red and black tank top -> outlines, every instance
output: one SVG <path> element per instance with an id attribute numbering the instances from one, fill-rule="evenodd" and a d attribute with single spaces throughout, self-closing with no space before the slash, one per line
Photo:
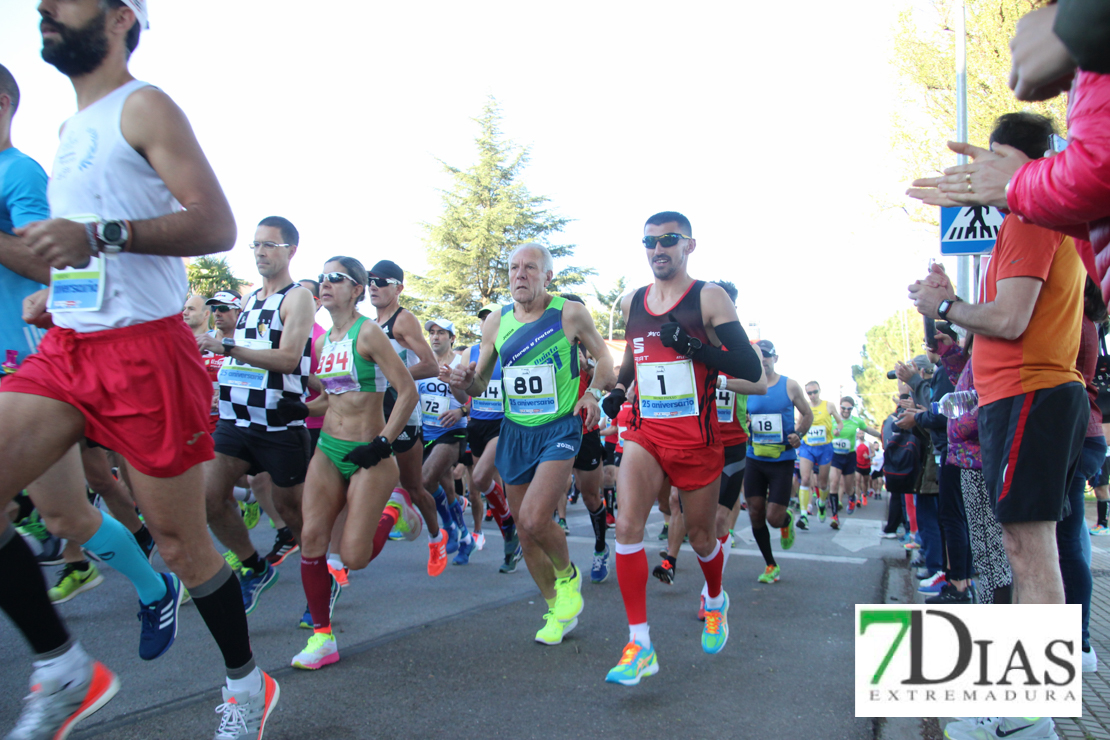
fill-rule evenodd
<path id="1" fill-rule="evenodd" d="M 678 302 L 668 310 L 656 315 L 648 309 L 646 301 L 651 285 L 638 289 L 631 302 L 625 337 L 632 347 L 636 370 L 636 384 L 630 428 L 645 434 L 654 444 L 679 449 L 695 449 L 718 444 L 721 439 L 715 402 L 717 371 L 663 346 L 660 337 L 662 325 L 675 320 L 690 336 L 706 343 L 710 342 L 703 324 L 700 298 L 705 282 L 699 280 L 694 282 Z"/>

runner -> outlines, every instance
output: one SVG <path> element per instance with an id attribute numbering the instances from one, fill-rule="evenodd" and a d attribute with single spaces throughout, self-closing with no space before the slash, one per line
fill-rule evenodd
<path id="1" fill-rule="evenodd" d="M 212 442 L 207 432 L 211 390 L 193 340 L 179 313 L 188 286 L 181 257 L 229 250 L 236 235 L 233 215 L 183 113 L 163 92 L 131 77 L 126 64 L 146 23 L 145 4 L 132 0 L 76 0 L 40 5 L 43 57 L 72 79 L 79 111 L 64 124 L 48 192 L 51 218 L 16 229 L 24 245 L 55 268 L 81 267 L 79 271 L 54 271 L 51 276 L 52 301 L 45 290 L 26 298 L 23 316 L 42 328 L 53 324 L 36 353 L 0 385 L 0 470 L 4 470 L 0 504 L 5 504 L 88 435 L 126 458 L 133 494 L 168 566 L 186 585 L 222 653 L 228 673 L 218 735 L 223 738 L 260 738 L 279 696 L 279 685 L 255 666 L 238 581 L 212 545 L 205 527 L 201 463 L 212 457 Z M 5 576 L 0 605 L 26 636 L 37 654 L 28 702 L 12 738 L 64 737 L 76 722 L 104 705 L 118 689 L 118 679 L 70 638 L 48 601 L 39 570 L 22 539 L 10 528 L 0 532 L 0 570 Z M 180 603 L 176 577 L 167 580 L 167 599 Z M 135 541 L 125 531 L 119 541 Z"/>
<path id="2" fill-rule="evenodd" d="M 376 308 L 376 321 L 386 334 L 395 350 L 409 368 L 411 377 L 417 381 L 438 376 L 438 365 L 414 315 L 400 305 L 399 298 L 404 289 L 404 272 L 395 262 L 381 259 L 369 272 L 369 291 L 371 304 Z M 440 529 L 434 498 L 424 490 L 422 473 L 423 449 L 421 442 L 421 413 L 419 408 L 413 411 L 404 430 L 397 438 L 393 446 L 400 472 L 400 486 L 406 491 L 421 514 L 427 528 L 429 540 L 429 558 L 427 570 L 430 576 L 439 576 L 447 565 L 446 538 Z M 386 419 L 390 418 L 396 396 L 395 392 L 388 392 L 383 406 Z"/>
<path id="3" fill-rule="evenodd" d="M 857 484 L 856 489 L 859 505 L 867 507 L 870 482 L 871 464 L 871 451 L 863 433 L 857 433 L 856 460 L 856 478 Z"/>
<path id="4" fill-rule="evenodd" d="M 316 353 L 321 360 L 317 376 L 326 394 L 320 400 L 327 408 L 318 446 L 310 463 L 303 502 L 304 521 L 300 572 L 315 631 L 304 649 L 293 658 L 292 667 L 315 670 L 340 660 L 331 625 L 331 611 L 338 585 L 329 571 L 326 557 L 333 529 L 341 511 L 348 510 L 339 552 L 346 567 L 362 570 L 379 554 L 395 524 L 413 540 L 421 531 L 420 517 L 397 484 L 399 475 L 391 444 L 404 427 L 409 413 L 417 406 L 418 392 L 408 370 L 379 327 L 359 314 L 356 306 L 366 295 L 367 272 L 360 261 L 349 257 L 334 257 L 325 263 L 320 281 L 320 303 L 331 313 L 332 329 L 317 340 Z M 382 411 L 387 378 L 398 394 L 395 407 L 399 412 L 386 424 Z"/>
<path id="5" fill-rule="evenodd" d="M 773 574 L 772 582 L 777 581 L 781 572 L 772 552 L 768 524 L 780 529 L 780 544 L 785 551 L 793 546 L 795 536 L 793 519 L 788 507 L 798 446 L 813 421 L 813 411 L 798 382 L 777 373 L 775 367 L 778 357 L 773 344 L 768 340 L 760 340 L 754 344 L 759 349 L 768 386 L 766 395 L 749 397 L 747 410 L 750 420 L 752 434 L 748 442 L 744 486 L 753 536 L 766 562 L 765 574 Z M 794 411 L 799 412 L 796 426 Z"/>
<path id="6" fill-rule="evenodd" d="M 210 311 L 203 296 L 192 294 L 186 299 L 182 313 L 183 320 L 196 338 L 208 332 L 211 315 Z"/>
<path id="7" fill-rule="evenodd" d="M 580 446 L 582 421 L 591 427 L 599 419 L 598 397 L 612 380 L 612 360 L 585 307 L 546 292 L 554 274 L 553 258 L 545 246 L 531 243 L 518 246 L 510 256 L 509 280 L 514 302 L 488 315 L 483 324 L 479 361 L 450 371 L 451 385 L 474 396 L 486 391 L 499 357 L 502 365 L 505 412 L 495 463 L 507 486 L 508 498 L 528 569 L 547 603 L 546 625 L 536 634 L 536 641 L 549 645 L 559 644 L 576 625 L 582 609 L 581 575 L 569 556 L 565 534 L 551 518 L 559 497 L 565 495 L 567 481 Z M 577 342 L 598 359 L 593 383 L 579 399 Z"/>
<path id="8" fill-rule="evenodd" d="M 816 481 L 818 492 L 817 506 L 819 521 L 824 522 L 826 517 L 826 499 L 828 490 L 830 469 L 834 451 L 831 443 L 834 431 L 840 432 L 839 416 L 832 403 L 820 398 L 820 385 L 815 381 L 811 381 L 805 385 L 805 393 L 812 410 L 813 420 L 797 453 L 800 467 L 799 510 L 797 528 L 804 531 L 808 529 L 807 511 L 810 505 L 811 489 Z M 814 465 L 818 466 L 818 473 L 815 480 L 813 472 Z"/>
<path id="9" fill-rule="evenodd" d="M 855 498 L 854 494 L 857 459 L 855 452 L 855 442 L 860 432 L 881 438 L 881 432 L 868 425 L 863 419 L 852 415 L 855 407 L 855 401 L 849 396 L 841 397 L 838 413 L 839 428 L 832 443 L 834 453 L 832 466 L 830 502 L 831 512 L 830 526 L 834 529 L 839 529 L 839 504 L 841 495 L 849 495 L 848 514 L 855 513 Z"/>
<path id="10" fill-rule="evenodd" d="M 214 315 L 215 328 L 207 333 L 222 345 L 224 339 L 233 339 L 235 327 L 241 308 L 241 295 L 230 291 L 221 291 L 205 301 L 205 305 Z M 213 392 L 210 417 L 211 423 L 211 430 L 214 434 L 219 419 L 219 372 L 228 357 L 221 352 L 202 351 L 201 356 L 212 385 Z M 186 302 L 186 311 L 190 306 Z M 198 335 L 194 329 L 194 336 Z"/>
<path id="11" fill-rule="evenodd" d="M 205 334 L 197 339 L 199 349 L 228 356 L 220 371 L 220 420 L 213 435 L 216 457 L 205 465 L 205 487 L 209 527 L 218 540 L 230 549 L 241 565 L 242 598 L 248 615 L 256 608 L 260 595 L 277 581 L 277 565 L 299 548 L 301 523 L 301 497 L 309 460 L 310 437 L 303 423 L 309 412 L 304 403 L 311 364 L 311 334 L 315 306 L 311 293 L 292 281 L 289 265 L 299 246 L 299 233 L 292 223 L 277 215 L 260 220 L 251 247 L 263 286 L 245 298 L 232 339 L 218 340 Z M 273 553 L 263 559 L 254 547 L 233 494 L 233 486 L 243 476 L 263 473 L 270 473 L 273 503 L 285 524 Z"/>
<path id="12" fill-rule="evenodd" d="M 625 398 L 625 389 L 636 379 L 633 415 L 629 430 L 624 436 L 625 453 L 619 476 L 621 514 L 617 521 L 616 568 L 629 624 L 629 640 L 618 663 L 608 674 L 605 681 L 631 685 L 658 672 L 658 662 L 650 638 L 646 612 L 646 586 L 650 572 L 643 544 L 644 526 L 657 494 L 667 481 L 679 491 L 688 536 L 708 583 L 706 624 L 701 638 L 704 652 L 719 653 L 728 640 L 728 597 L 721 586 L 724 553 L 715 533 L 715 519 L 724 455 L 715 405 L 718 370 L 754 382 L 760 379 L 759 363 L 724 289 L 689 277 L 686 264 L 696 245 L 688 218 L 676 212 L 662 212 L 650 217 L 645 224 L 643 242 L 655 281 L 622 299 L 627 341 L 621 376 L 605 403 L 606 412 L 614 417 Z"/>
<path id="13" fill-rule="evenodd" d="M 488 505 L 488 510 L 500 528 L 504 542 L 504 560 L 499 569 L 500 573 L 514 573 L 523 554 L 513 518 L 510 512 L 501 479 L 495 465 L 497 446 L 504 417 L 504 408 L 501 363 L 497 358 L 489 383 L 482 394 L 471 398 L 470 419 L 467 430 L 469 446 L 475 461 L 472 474 L 473 487 L 484 496 Z M 475 344 L 469 348 L 465 362 L 477 364 L 482 346 Z M 482 322 L 492 312 L 501 310 L 501 305 L 491 304 L 482 308 L 478 313 L 478 317 Z"/>

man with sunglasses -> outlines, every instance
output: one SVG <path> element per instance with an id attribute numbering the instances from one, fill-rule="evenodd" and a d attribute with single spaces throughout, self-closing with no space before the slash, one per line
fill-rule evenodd
<path id="1" fill-rule="evenodd" d="M 397 264 L 389 260 L 381 260 L 369 270 L 369 300 L 376 310 L 375 320 L 386 334 L 394 349 L 405 362 L 414 381 L 438 376 L 439 366 L 425 338 L 420 323 L 410 311 L 401 307 L 399 299 L 404 289 L 404 272 Z M 439 576 L 447 564 L 446 537 L 440 528 L 434 499 L 423 487 L 423 448 L 421 444 L 421 409 L 419 405 L 412 413 L 404 430 L 392 444 L 400 472 L 400 485 L 407 492 L 424 519 L 429 539 L 429 558 L 427 571 L 430 576 Z M 397 397 L 395 390 L 391 389 L 386 394 L 383 410 L 388 421 Z"/>
<path id="2" fill-rule="evenodd" d="M 215 329 L 203 332 L 221 343 L 224 338 L 233 338 L 234 330 L 241 306 L 241 297 L 236 293 L 228 291 L 219 291 L 211 298 L 207 299 L 204 304 L 214 317 Z M 227 358 L 225 354 L 202 350 L 202 360 L 213 386 L 213 394 L 211 419 L 213 433 L 219 420 L 219 384 L 218 373 Z"/>
<path id="3" fill-rule="evenodd" d="M 606 676 L 608 682 L 632 685 L 659 671 L 647 624 L 646 593 L 649 569 L 643 541 L 645 523 L 661 488 L 668 482 L 678 489 L 688 536 L 706 578 L 706 622 L 701 639 L 704 652 L 718 654 L 727 642 L 728 597 L 721 587 L 724 558 L 721 539 L 716 534 L 719 481 L 724 465 L 724 451 L 715 402 L 718 372 L 755 383 L 761 379 L 759 363 L 727 293 L 719 286 L 689 277 L 687 263 L 696 246 L 688 218 L 677 212 L 659 212 L 646 220 L 642 241 L 655 281 L 622 298 L 622 312 L 626 319 L 626 350 L 617 384 L 605 401 L 605 414 L 615 417 L 634 378 L 636 385 L 630 429 L 624 434 L 624 458 L 617 477 L 622 506 L 616 529 L 616 568 L 629 625 L 629 640 L 618 663 Z"/>
<path id="4" fill-rule="evenodd" d="M 808 520 L 807 515 L 813 483 L 817 482 L 818 494 L 817 506 L 819 521 L 825 521 L 826 498 L 829 482 L 829 472 L 833 457 L 832 437 L 836 425 L 836 432 L 840 432 L 840 426 L 836 422 L 840 416 L 831 402 L 820 399 L 820 385 L 815 381 L 811 381 L 805 385 L 805 392 L 812 410 L 813 420 L 798 451 L 800 466 L 801 483 L 798 494 L 800 507 L 797 528 L 804 531 L 808 529 Z M 813 472 L 816 465 L 818 470 L 815 481 Z"/>
<path id="5" fill-rule="evenodd" d="M 849 395 L 840 399 L 838 418 L 840 425 L 832 443 L 834 453 L 830 483 L 830 501 L 832 520 L 829 525 L 834 529 L 839 529 L 839 505 L 841 496 L 848 495 L 848 514 L 854 513 L 856 504 L 854 491 L 857 462 L 856 449 L 857 436 L 861 433 L 870 435 L 881 439 L 881 432 L 869 426 L 862 418 L 853 416 L 855 405 L 854 401 Z"/>
<path id="6" fill-rule="evenodd" d="M 273 216 L 261 220 L 250 245 L 263 285 L 243 301 L 232 338 L 217 339 L 208 335 L 197 340 L 200 349 L 227 356 L 217 376 L 220 384 L 220 420 L 214 433 L 216 457 L 205 466 L 205 485 L 209 527 L 218 540 L 231 550 L 241 565 L 242 598 L 247 614 L 254 610 L 262 593 L 277 581 L 276 565 L 299 548 L 301 521 L 301 497 L 310 455 L 310 438 L 303 422 L 309 412 L 304 403 L 311 366 L 310 340 L 316 306 L 312 294 L 291 279 L 290 262 L 297 250 L 300 235 L 292 223 L 283 217 Z M 269 557 L 261 557 L 253 545 L 233 493 L 233 486 L 244 475 L 256 476 L 263 472 L 270 473 L 273 504 L 286 525 Z"/>

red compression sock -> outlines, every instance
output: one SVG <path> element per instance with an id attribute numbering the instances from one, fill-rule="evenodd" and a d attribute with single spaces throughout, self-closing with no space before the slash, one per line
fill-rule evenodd
<path id="1" fill-rule="evenodd" d="M 379 555 L 388 539 L 390 532 L 397 522 L 399 515 L 398 510 L 391 506 L 386 506 L 380 519 L 374 536 L 372 554 L 370 560 L 372 561 Z"/>
<path id="2" fill-rule="evenodd" d="M 698 560 L 706 580 L 708 598 L 716 598 L 721 594 L 724 559 L 724 549 L 719 541 L 715 546 L 714 551 L 708 559 L 704 559 L 699 555 Z"/>
<path id="3" fill-rule="evenodd" d="M 648 559 L 642 545 L 636 550 L 627 554 L 620 551 L 625 548 L 618 543 L 616 557 L 616 569 L 621 593 L 629 624 L 642 624 L 647 622 L 646 613 L 646 592 L 649 575 Z"/>
<path id="4" fill-rule="evenodd" d="M 332 577 L 329 573 L 325 556 L 313 559 L 301 557 L 302 584 L 307 598 L 315 629 L 321 629 L 330 628 L 330 620 L 329 607 Z"/>

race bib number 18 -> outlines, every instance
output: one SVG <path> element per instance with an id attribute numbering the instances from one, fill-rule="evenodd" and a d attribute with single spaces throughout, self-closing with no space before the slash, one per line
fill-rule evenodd
<path id="1" fill-rule="evenodd" d="M 752 440 L 753 444 L 783 444 L 782 414 L 752 414 L 751 421 Z"/>
<path id="2" fill-rule="evenodd" d="M 553 414 L 558 412 L 558 400 L 555 384 L 555 367 L 550 364 L 504 367 L 503 371 L 505 396 L 508 401 L 509 412 L 522 415 Z"/>
<path id="3" fill-rule="evenodd" d="M 693 365 L 689 359 L 671 362 L 637 364 L 637 381 L 641 418 L 648 419 L 678 418 L 699 415 L 698 399 L 694 389 L 695 381 Z"/>

